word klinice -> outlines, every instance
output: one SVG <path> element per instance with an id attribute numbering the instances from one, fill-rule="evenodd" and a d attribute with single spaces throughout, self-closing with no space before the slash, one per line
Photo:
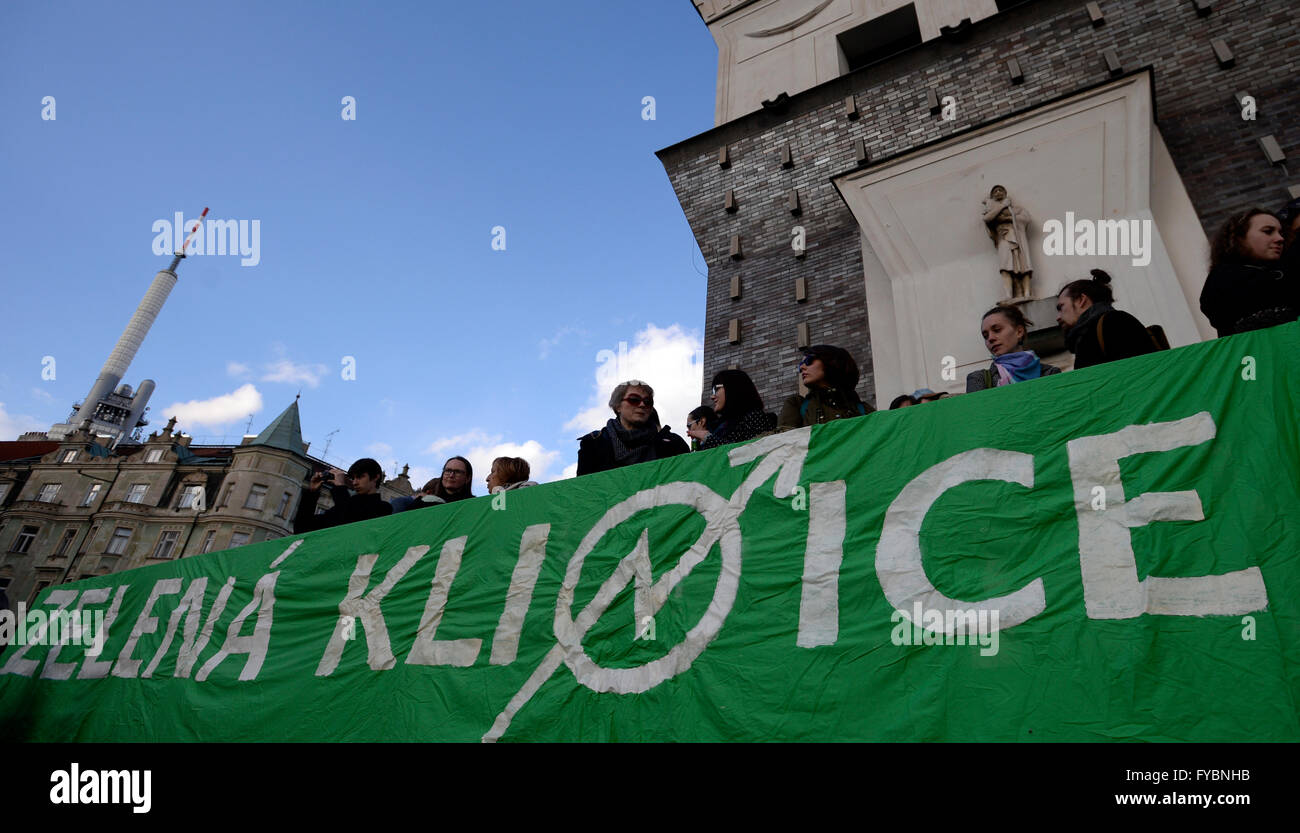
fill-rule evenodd
<path id="1" fill-rule="evenodd" d="M 55 770 L 51 775 L 50 801 L 54 804 L 131 804 L 133 813 L 148 813 L 151 808 L 151 770 L 89 770 L 81 771 L 76 762 L 70 764 L 70 770 Z"/>
<path id="2" fill-rule="evenodd" d="M 1105 220 L 1075 219 L 1074 213 L 1067 210 L 1064 223 L 1053 218 L 1043 222 L 1043 255 L 1130 256 L 1132 266 L 1147 266 L 1151 260 L 1152 227 L 1150 219 L 1124 219 Z"/>

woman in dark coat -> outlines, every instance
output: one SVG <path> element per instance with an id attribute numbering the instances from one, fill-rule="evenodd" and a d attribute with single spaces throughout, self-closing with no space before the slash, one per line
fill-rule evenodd
<path id="1" fill-rule="evenodd" d="M 1057 320 L 1065 335 L 1066 346 L 1075 355 L 1074 368 L 1079 369 L 1099 364 L 1154 352 L 1157 347 L 1146 327 L 1132 315 L 1113 308 L 1114 296 L 1110 286 L 1111 278 L 1104 270 L 1092 269 L 1093 280 L 1076 280 L 1066 285 L 1059 293 L 1056 305 L 1058 316 Z"/>
<path id="2" fill-rule="evenodd" d="M 1200 307 L 1221 337 L 1293 321 L 1300 315 L 1300 276 L 1288 273 L 1282 266 L 1283 240 L 1281 221 L 1272 213 L 1257 207 L 1230 218 L 1217 233 L 1211 247 L 1211 268 L 1200 297 Z"/>
<path id="3" fill-rule="evenodd" d="M 994 362 L 988 369 L 973 371 L 967 376 L 967 393 L 1011 384 L 1061 372 L 1059 367 L 1042 364 L 1034 351 L 1023 349 L 1028 327 L 1032 324 L 1017 306 L 997 306 L 986 312 L 982 319 L 981 332 L 987 348 L 994 357 Z"/>
<path id="4" fill-rule="evenodd" d="M 829 345 L 816 345 L 807 349 L 799 367 L 801 381 L 809 389 L 806 396 L 791 395 L 783 404 L 777 430 L 783 431 L 810 425 L 822 424 L 835 419 L 856 417 L 873 412 L 874 408 L 862 402 L 855 391 L 859 376 L 859 370 L 852 356 L 844 349 Z"/>
<path id="5" fill-rule="evenodd" d="M 764 412 L 761 398 L 753 382 L 747 374 L 739 370 L 723 370 L 716 374 L 712 383 L 714 410 L 722 420 L 701 444 L 701 451 L 727 444 L 742 442 L 771 433 L 775 430 L 777 422 L 776 414 Z"/>

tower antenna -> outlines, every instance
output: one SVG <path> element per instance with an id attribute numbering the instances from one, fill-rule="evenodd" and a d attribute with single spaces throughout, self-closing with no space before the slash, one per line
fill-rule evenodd
<path id="1" fill-rule="evenodd" d="M 327 434 L 327 440 L 326 445 L 324 451 L 322 455 L 322 459 L 328 459 L 328 453 L 332 438 L 334 434 L 338 433 L 339 429 L 335 429 Z"/>
<path id="2" fill-rule="evenodd" d="M 176 252 L 173 260 L 167 271 L 175 272 L 180 260 L 186 257 L 186 251 L 193 236 L 201 226 L 209 208 L 205 207 L 199 217 L 194 223 L 194 228 L 190 230 L 182 246 L 180 251 Z"/>

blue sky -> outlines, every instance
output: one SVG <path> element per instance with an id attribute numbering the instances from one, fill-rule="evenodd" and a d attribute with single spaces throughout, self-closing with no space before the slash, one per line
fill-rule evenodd
<path id="1" fill-rule="evenodd" d="M 242 267 L 240 256 L 192 255 L 179 266 L 179 282 L 123 381 L 133 386 L 152 377 L 151 430 L 177 413 L 180 429 L 199 438 L 242 435 L 251 411 L 256 433 L 301 391 L 304 437 L 318 455 L 334 430 L 328 457 L 344 463 L 361 455 L 412 466 L 417 486 L 457 452 L 476 462 L 475 492 L 483 493 L 481 463 L 503 453 L 529 457 L 541 479 L 559 478 L 576 460 L 576 437 L 610 415 L 603 403 L 616 376 L 641 376 L 655 385 L 663 420 L 681 433 L 684 410 L 698 403 L 706 267 L 655 151 L 709 129 L 713 123 L 717 49 L 690 1 L 572 0 L 544 3 L 512 1 L 492 4 L 235 2 L 215 5 L 8 2 L 0 6 L 0 238 L 6 318 L 0 349 L 0 440 L 62 421 L 87 391 L 154 275 L 171 257 L 154 253 L 154 223 L 210 208 L 209 218 L 259 222 L 258 263 Z M 344 95 L 355 98 L 355 120 L 342 119 Z M 41 378 L 46 355 L 56 359 L 54 379 Z M 355 358 L 355 380 L 342 379 L 345 357 Z M 654 120 L 643 119 L 643 97 L 654 96 Z M 492 249 L 496 226 L 505 228 L 505 250 Z M 54 119 L 42 119 L 44 97 L 54 97 Z"/>

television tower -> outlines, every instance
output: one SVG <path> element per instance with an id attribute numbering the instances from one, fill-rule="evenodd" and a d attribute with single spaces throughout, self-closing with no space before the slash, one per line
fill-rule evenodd
<path id="1" fill-rule="evenodd" d="M 155 385 L 154 380 L 144 379 L 134 393 L 129 385 L 119 384 L 178 279 L 176 269 L 208 211 L 206 206 L 168 268 L 158 272 L 109 356 L 90 391 L 81 403 L 75 405 L 66 423 L 54 425 L 46 435 L 51 439 L 63 439 L 77 430 L 111 438 L 108 447 L 112 448 L 129 436 L 136 427 L 147 425 L 143 415 Z"/>

